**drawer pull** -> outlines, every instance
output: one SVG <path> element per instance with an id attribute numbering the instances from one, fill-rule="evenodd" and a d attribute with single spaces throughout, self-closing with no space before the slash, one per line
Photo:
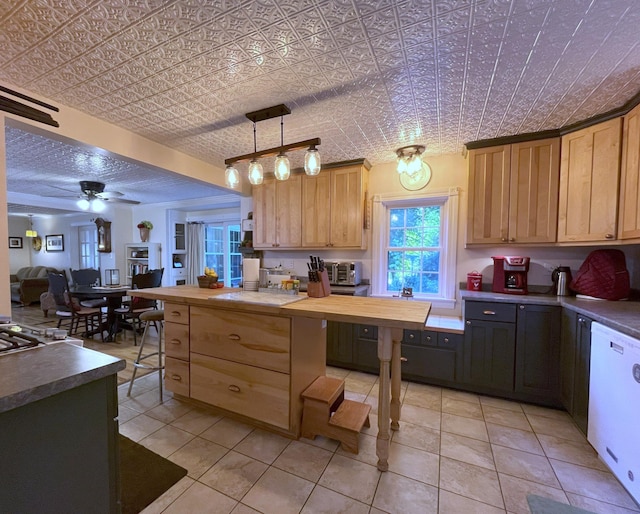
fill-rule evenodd
<path id="1" fill-rule="evenodd" d="M 402 362 L 406 362 L 409 360 L 405 357 L 401 357 L 400 360 Z"/>
<path id="2" fill-rule="evenodd" d="M 409 337 L 409 339 L 414 339 L 414 334 L 410 334 Z"/>
<path id="3" fill-rule="evenodd" d="M 171 316 L 174 317 L 179 317 L 177 318 L 181 317 L 181 313 L 178 311 L 171 311 Z"/>
<path id="4" fill-rule="evenodd" d="M 431 336 L 427 336 L 426 339 L 426 341 L 430 342 L 432 338 Z"/>
<path id="5" fill-rule="evenodd" d="M 494 315 L 497 313 L 494 311 L 488 310 L 484 310 L 483 313 L 485 315 Z"/>
<path id="6" fill-rule="evenodd" d="M 239 387 L 236 385 L 229 385 L 228 388 L 228 390 L 232 391 L 237 393 L 241 391 Z"/>
<path id="7" fill-rule="evenodd" d="M 364 328 L 363 331 L 364 333 L 368 333 L 369 332 L 368 328 Z"/>
<path id="8" fill-rule="evenodd" d="M 238 334 L 229 334 L 228 339 L 237 341 L 238 340 L 242 339 L 241 338 Z"/>
<path id="9" fill-rule="evenodd" d="M 175 338 L 170 340 L 170 343 L 174 345 L 181 345 L 181 341 L 177 339 L 176 340 Z"/>
<path id="10" fill-rule="evenodd" d="M 444 340 L 445 343 L 449 343 L 449 338 L 447 337 L 445 337 Z"/>
<path id="11" fill-rule="evenodd" d="M 172 380 L 180 382 L 182 379 L 182 377 L 181 376 L 176 374 L 172 374 L 171 377 Z"/>

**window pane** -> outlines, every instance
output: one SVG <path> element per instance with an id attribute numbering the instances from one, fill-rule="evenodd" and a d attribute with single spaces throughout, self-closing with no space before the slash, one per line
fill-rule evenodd
<path id="1" fill-rule="evenodd" d="M 391 229 L 389 234 L 390 240 L 389 246 L 394 248 L 406 246 L 404 244 L 404 229 Z"/>
<path id="2" fill-rule="evenodd" d="M 405 227 L 404 218 L 404 209 L 391 209 L 390 214 L 390 227 Z"/>
<path id="3" fill-rule="evenodd" d="M 422 230 L 419 228 L 414 228 L 410 229 L 407 229 L 405 233 L 406 240 L 404 246 L 413 248 L 417 248 L 422 247 Z"/>

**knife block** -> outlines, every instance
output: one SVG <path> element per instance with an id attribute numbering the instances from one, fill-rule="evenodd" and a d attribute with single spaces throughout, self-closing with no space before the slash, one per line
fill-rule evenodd
<path id="1" fill-rule="evenodd" d="M 321 280 L 317 282 L 308 282 L 307 287 L 307 296 L 319 298 L 329 296 L 331 291 L 327 270 L 325 268 L 322 272 L 318 271 L 318 276 Z"/>

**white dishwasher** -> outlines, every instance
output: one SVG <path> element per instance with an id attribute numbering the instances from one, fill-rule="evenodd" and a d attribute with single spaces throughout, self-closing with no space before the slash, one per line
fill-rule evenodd
<path id="1" fill-rule="evenodd" d="M 588 439 L 600 456 L 636 501 L 640 503 L 640 341 L 595 322 L 591 326 L 591 347 L 589 396 Z"/>

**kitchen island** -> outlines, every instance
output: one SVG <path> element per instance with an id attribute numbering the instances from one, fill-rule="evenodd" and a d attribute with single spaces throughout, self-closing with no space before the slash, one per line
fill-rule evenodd
<path id="1" fill-rule="evenodd" d="M 119 512 L 119 473 L 116 374 L 125 367 L 125 361 L 88 349 L 65 343 L 58 343 L 4 355 L 0 359 L 0 423 L 2 427 L 0 442 L 0 475 L 4 478 L 0 495 L 0 512 L 77 512 L 110 513 Z"/>
<path id="2" fill-rule="evenodd" d="M 378 326 L 378 355 L 380 367 L 377 450 L 379 470 L 387 471 L 390 429 L 399 429 L 400 409 L 400 345 L 403 329 L 424 330 L 431 305 L 427 302 L 331 295 L 323 298 L 315 298 L 264 293 L 246 293 L 231 289 L 204 289 L 193 286 L 175 286 L 129 291 L 131 295 L 164 301 L 165 316 L 166 365 L 165 386 L 177 395 L 203 402 L 241 416 L 246 420 L 299 439 L 302 413 L 301 393 L 318 377 L 326 373 L 326 321 L 334 321 Z"/>

